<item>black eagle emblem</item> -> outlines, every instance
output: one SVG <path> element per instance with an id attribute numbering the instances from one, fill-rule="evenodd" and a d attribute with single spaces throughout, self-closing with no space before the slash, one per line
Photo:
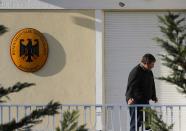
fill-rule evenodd
<path id="1" fill-rule="evenodd" d="M 37 39 L 34 40 L 34 44 L 32 44 L 32 40 L 31 39 L 27 39 L 28 43 L 27 41 L 27 44 L 23 43 L 26 41 L 24 39 L 20 39 L 20 57 L 21 57 L 25 60 L 27 61 L 25 62 L 31 62 L 38 57 L 39 57 L 39 40 Z"/>

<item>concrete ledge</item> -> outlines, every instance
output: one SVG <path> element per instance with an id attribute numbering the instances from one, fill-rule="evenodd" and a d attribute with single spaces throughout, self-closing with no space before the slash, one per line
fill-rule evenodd
<path id="1" fill-rule="evenodd" d="M 186 9 L 186 0 L 0 0 L 0 9 L 113 9 L 126 10 L 124 9 L 131 10 L 177 10 L 183 9 L 182 10 Z"/>

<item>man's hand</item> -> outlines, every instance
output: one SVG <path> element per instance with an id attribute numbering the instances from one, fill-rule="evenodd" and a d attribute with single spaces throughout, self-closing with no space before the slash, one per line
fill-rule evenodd
<path id="1" fill-rule="evenodd" d="M 156 98 L 151 101 L 154 101 L 156 104 L 158 102 L 158 98 L 156 96 Z"/>
<path id="2" fill-rule="evenodd" d="M 128 101 L 128 105 L 130 105 L 134 103 L 134 99 L 132 98 L 131 97 Z"/>

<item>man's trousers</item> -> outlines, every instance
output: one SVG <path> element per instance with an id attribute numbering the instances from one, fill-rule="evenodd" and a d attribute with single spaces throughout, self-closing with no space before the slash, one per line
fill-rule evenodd
<path id="1" fill-rule="evenodd" d="M 130 122 L 130 131 L 136 131 L 135 129 L 136 127 L 136 120 L 135 119 L 136 115 L 136 111 L 134 110 L 137 110 L 137 131 L 138 131 L 139 131 L 139 127 L 143 125 L 143 107 L 129 107 L 129 111 L 131 119 Z M 138 104 L 136 105 L 145 104 L 149 104 L 149 101 L 139 100 L 137 102 L 136 100 L 134 104 L 131 105 L 133 105 Z M 146 118 L 148 117 L 146 116 L 145 116 Z"/>

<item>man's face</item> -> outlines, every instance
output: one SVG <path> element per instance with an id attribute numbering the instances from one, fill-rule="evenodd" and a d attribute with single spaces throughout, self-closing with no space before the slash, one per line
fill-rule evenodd
<path id="1" fill-rule="evenodd" d="M 151 70 L 154 66 L 155 62 L 150 63 L 144 64 L 145 68 L 149 70 Z"/>

